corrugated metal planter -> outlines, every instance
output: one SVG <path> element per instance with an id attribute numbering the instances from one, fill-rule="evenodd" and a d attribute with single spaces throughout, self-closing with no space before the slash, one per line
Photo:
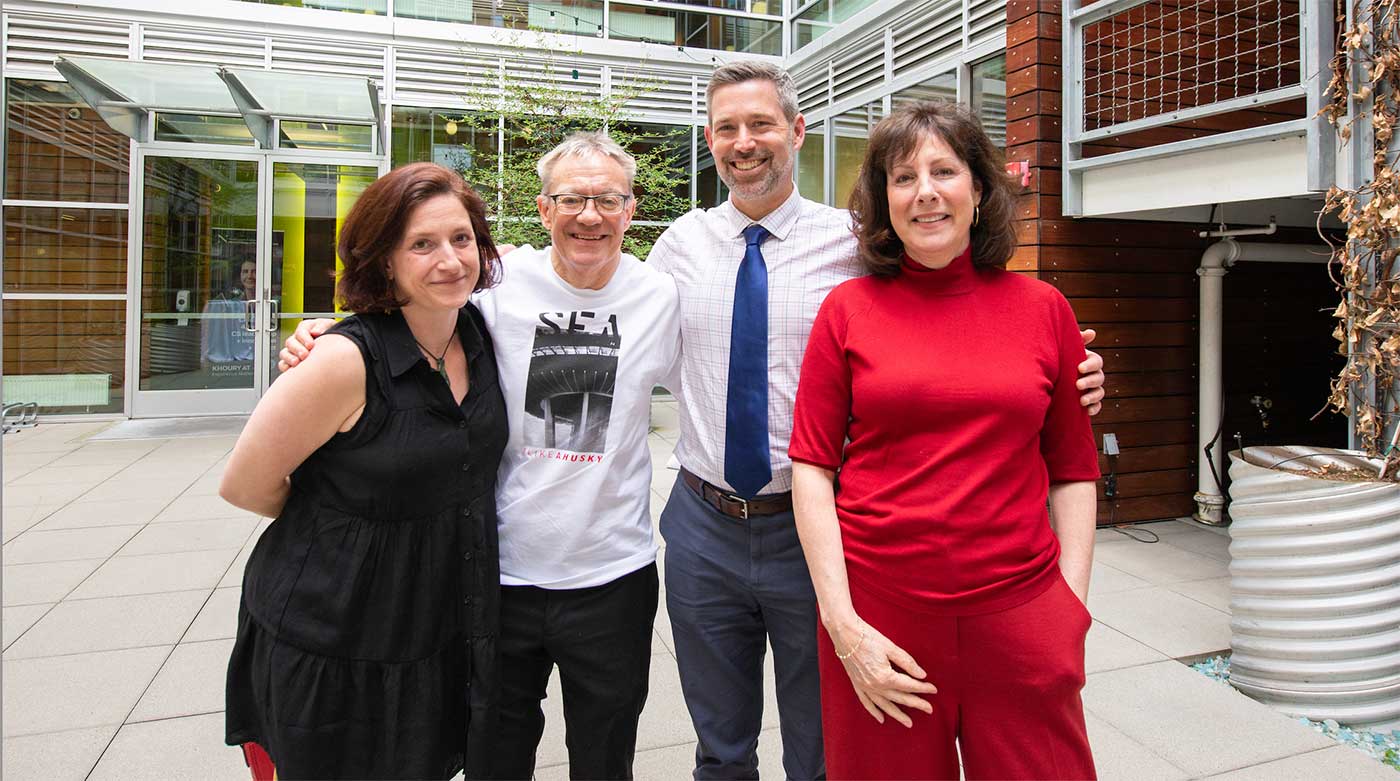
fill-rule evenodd
<path id="1" fill-rule="evenodd" d="M 1231 453 L 1231 582 L 1232 638 L 1231 683 L 1243 692 L 1286 713 L 1318 720 L 1330 718 L 1350 726 L 1400 728 L 1400 484 L 1376 481 L 1361 482 L 1324 479 L 1308 474 L 1329 463 L 1332 470 L 1365 467 L 1369 462 L 1355 452 L 1290 446 L 1249 448 Z"/>

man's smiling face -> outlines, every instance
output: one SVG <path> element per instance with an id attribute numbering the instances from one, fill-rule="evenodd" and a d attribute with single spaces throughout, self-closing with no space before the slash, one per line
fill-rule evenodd
<path id="1" fill-rule="evenodd" d="M 806 126 L 800 114 L 790 123 L 784 115 L 775 85 L 769 80 L 754 79 L 736 84 L 729 84 L 714 90 L 709 103 L 710 116 L 705 135 L 716 163 L 717 173 L 737 200 L 763 200 L 786 188 L 792 180 L 796 152 L 801 146 Z"/>

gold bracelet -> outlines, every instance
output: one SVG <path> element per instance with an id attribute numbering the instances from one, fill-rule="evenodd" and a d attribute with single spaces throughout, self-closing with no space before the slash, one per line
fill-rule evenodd
<path id="1" fill-rule="evenodd" d="M 862 645 L 867 635 L 867 629 L 862 629 L 861 635 L 856 644 L 846 653 L 844 655 L 839 652 L 835 652 L 838 660 L 844 661 L 848 659 L 857 652 Z"/>

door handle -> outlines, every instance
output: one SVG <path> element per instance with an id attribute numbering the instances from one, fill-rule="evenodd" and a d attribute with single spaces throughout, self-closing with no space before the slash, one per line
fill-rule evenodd
<path id="1" fill-rule="evenodd" d="M 269 317 L 267 327 L 267 332 L 277 332 L 280 326 L 279 319 L 280 309 L 278 300 L 269 298 Z"/>
<path id="2" fill-rule="evenodd" d="M 255 298 L 251 300 L 245 300 L 244 325 L 245 331 L 252 332 L 257 332 L 256 321 L 256 306 L 258 302 Z"/>

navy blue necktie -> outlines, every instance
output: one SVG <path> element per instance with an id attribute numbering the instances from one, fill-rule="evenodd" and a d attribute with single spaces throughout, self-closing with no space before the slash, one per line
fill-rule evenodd
<path id="1" fill-rule="evenodd" d="M 772 474 L 769 453 L 768 412 L 768 316 L 767 271 L 760 244 L 771 234 L 762 225 L 750 225 L 743 233 L 747 245 L 737 275 L 732 316 L 726 412 L 724 479 L 743 498 L 752 498 L 771 481 Z"/>

